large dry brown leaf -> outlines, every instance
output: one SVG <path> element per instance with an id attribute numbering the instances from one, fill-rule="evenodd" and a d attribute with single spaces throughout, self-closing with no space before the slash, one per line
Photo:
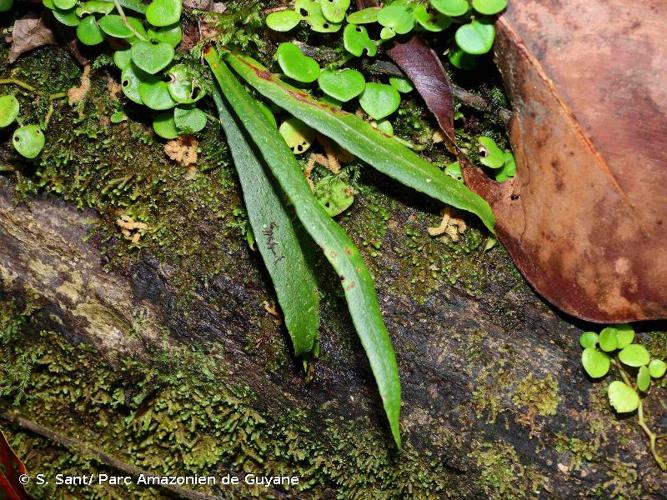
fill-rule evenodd
<path id="1" fill-rule="evenodd" d="M 8 62 L 13 63 L 23 54 L 45 45 L 50 45 L 56 43 L 55 37 L 51 29 L 45 21 L 43 17 L 37 14 L 29 13 L 24 17 L 15 21 L 12 33 L 12 43 L 9 52 Z"/>
<path id="2" fill-rule="evenodd" d="M 485 179 L 477 169 L 467 169 L 466 180 L 491 203 L 498 220 L 498 234 L 521 270 L 538 291 L 564 311 L 584 319 L 601 322 L 619 322 L 667 317 L 667 153 L 667 38 L 664 33 L 667 5 L 663 0 L 525 0 L 513 2 L 498 23 L 496 57 L 515 110 L 509 133 L 519 166 L 515 181 L 500 185 Z"/>
<path id="3" fill-rule="evenodd" d="M 610 323 L 667 317 L 667 244 L 663 232 L 667 212 L 667 38 L 662 33 L 667 15 L 667 3 L 660 0 L 637 2 L 626 0 L 525 0 L 513 2 L 498 23 L 497 59 L 515 111 L 509 130 L 519 169 L 515 180 L 501 185 L 487 178 L 479 168 L 473 168 L 462 154 L 466 183 L 490 202 L 498 219 L 497 233 L 526 277 L 544 297 L 568 313 L 587 320 Z M 388 53 L 414 81 L 433 79 L 443 86 L 448 82 L 443 71 L 436 71 L 437 58 L 423 50 L 410 50 L 411 40 Z M 446 90 L 441 97 L 424 85 L 415 85 L 447 135 L 449 118 L 445 108 L 452 95 Z M 359 8 L 376 4 L 375 0 L 356 0 Z"/>

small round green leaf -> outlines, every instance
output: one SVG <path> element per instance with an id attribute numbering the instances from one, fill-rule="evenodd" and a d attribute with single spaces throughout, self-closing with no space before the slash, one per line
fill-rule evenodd
<path id="1" fill-rule="evenodd" d="M 163 81 L 158 80 L 151 82 L 141 83 L 138 90 L 143 104 L 152 109 L 160 111 L 161 110 L 166 110 L 175 107 L 176 103 L 171 97 L 168 88 L 167 83 Z"/>
<path id="2" fill-rule="evenodd" d="M 583 367 L 590 377 L 595 378 L 600 378 L 604 376 L 608 373 L 610 366 L 610 358 L 606 354 L 599 351 L 594 348 L 590 347 L 583 350 L 581 359 Z"/>
<path id="3" fill-rule="evenodd" d="M 396 77 L 390 77 L 389 82 L 391 86 L 401 93 L 408 93 L 413 92 L 414 88 L 410 80 L 404 78 Z"/>
<path id="4" fill-rule="evenodd" d="M 348 23 L 356 25 L 363 24 L 368 24 L 377 22 L 378 18 L 378 14 L 381 9 L 380 7 L 371 7 L 357 11 L 356 11 L 348 15 L 347 18 Z"/>
<path id="5" fill-rule="evenodd" d="M 445 169 L 445 174 L 459 181 L 463 182 L 463 176 L 461 167 L 458 162 L 454 162 L 447 165 Z"/>
<path id="6" fill-rule="evenodd" d="M 294 5 L 294 9 L 302 18 L 306 20 L 310 17 L 317 14 L 321 15 L 321 8 L 319 0 L 295 0 Z"/>
<path id="7" fill-rule="evenodd" d="M 439 32 L 444 30 L 451 25 L 451 20 L 449 17 L 437 12 L 435 13 L 431 12 L 425 4 L 418 4 L 415 8 L 413 13 L 415 20 L 424 30 L 432 32 Z"/>
<path id="8" fill-rule="evenodd" d="M 291 10 L 281 10 L 283 11 L 274 12 L 268 15 L 266 19 L 266 23 L 269 28 L 275 31 L 282 32 L 286 32 L 291 30 L 298 25 L 302 18 L 298 12 Z"/>
<path id="9" fill-rule="evenodd" d="M 308 83 L 314 82 L 320 76 L 320 66 L 314 59 L 303 54 L 299 48 L 294 43 L 282 43 L 279 47 L 277 53 L 278 62 L 284 74 L 290 78 L 299 82 Z"/>
<path id="10" fill-rule="evenodd" d="M 495 29 L 492 24 L 484 23 L 475 20 L 461 26 L 457 30 L 455 36 L 456 43 L 461 49 L 467 53 L 475 55 L 485 54 L 491 50 L 495 37 Z"/>
<path id="11" fill-rule="evenodd" d="M 148 30 L 147 34 L 150 39 L 156 42 L 162 42 L 167 43 L 173 47 L 178 46 L 182 39 L 182 31 L 179 23 L 173 25 L 155 29 L 151 28 Z"/>
<path id="12" fill-rule="evenodd" d="M 496 182 L 504 182 L 512 178 L 516 175 L 516 163 L 514 155 L 509 151 L 505 151 L 505 163 L 503 167 L 497 171 L 496 178 Z"/>
<path id="13" fill-rule="evenodd" d="M 15 120 L 19 113 L 20 107 L 19 102 L 14 95 L 4 95 L 0 97 L 0 128 L 4 128 L 10 125 Z"/>
<path id="14" fill-rule="evenodd" d="M 182 11 L 182 4 L 181 0 L 153 0 L 148 6 L 146 10 L 146 18 L 151 25 L 158 27 L 163 27 L 175 24 L 179 21 Z"/>
<path id="15" fill-rule="evenodd" d="M 393 28 L 387 27 L 383 27 L 380 33 L 380 38 L 385 41 L 393 38 L 397 35 Z"/>
<path id="16" fill-rule="evenodd" d="M 365 112 L 375 120 L 380 120 L 394 113 L 399 107 L 401 100 L 399 93 L 395 88 L 389 85 L 376 83 L 368 83 L 360 99 L 360 105 Z"/>
<path id="17" fill-rule="evenodd" d="M 38 156 L 45 144 L 45 138 L 42 131 L 38 125 L 26 125 L 16 129 L 13 135 L 12 143 L 17 152 L 26 158 L 32 159 Z"/>
<path id="18" fill-rule="evenodd" d="M 194 134 L 205 128 L 207 121 L 206 115 L 203 111 L 196 107 L 188 108 L 177 107 L 174 111 L 174 119 L 177 129 L 184 134 Z"/>
<path id="19" fill-rule="evenodd" d="M 667 370 L 667 364 L 663 360 L 657 359 L 653 359 L 649 364 L 649 372 L 652 378 L 660 378 L 664 375 Z"/>
<path id="20" fill-rule="evenodd" d="M 55 18 L 62 24 L 69 27 L 75 27 L 79 25 L 81 21 L 79 17 L 75 14 L 75 10 L 73 9 L 65 11 L 58 9 L 54 9 L 52 12 Z"/>
<path id="21" fill-rule="evenodd" d="M 169 140 L 177 138 L 179 134 L 175 124 L 173 112 L 168 112 L 158 114 L 153 122 L 153 129 L 159 137 Z"/>
<path id="22" fill-rule="evenodd" d="M 140 41 L 132 45 L 131 52 L 132 60 L 137 67 L 149 74 L 156 74 L 169 65 L 173 59 L 174 55 L 174 48 L 167 43 L 163 42 L 156 44 L 144 41 Z"/>
<path id="23" fill-rule="evenodd" d="M 619 381 L 613 381 L 609 386 L 608 391 L 608 395 L 610 403 L 617 413 L 627 413 L 635 411 L 638 407 L 640 402 L 639 396 L 634 389 L 623 382 Z"/>
<path id="24" fill-rule="evenodd" d="M 114 10 L 114 6 L 113 2 L 104 1 L 100 0 L 92 0 L 85 2 L 75 9 L 75 14 L 80 17 L 84 17 L 85 15 L 98 14 L 108 14 Z"/>
<path id="25" fill-rule="evenodd" d="M 113 57 L 114 64 L 121 70 L 125 69 L 131 62 L 131 53 L 130 49 L 126 49 L 122 50 L 118 50 L 114 52 Z"/>
<path id="26" fill-rule="evenodd" d="M 474 69 L 477 67 L 479 60 L 479 56 L 471 55 L 457 47 L 450 51 L 448 55 L 449 62 L 455 67 L 462 70 L 469 71 Z"/>
<path id="27" fill-rule="evenodd" d="M 480 163 L 490 168 L 497 169 L 502 167 L 505 163 L 505 155 L 504 151 L 500 149 L 492 138 L 484 136 L 480 136 L 478 139 L 480 145 L 479 150 L 479 155 Z"/>
<path id="28" fill-rule="evenodd" d="M 57 8 L 61 10 L 68 10 L 72 8 L 77 4 L 77 0 L 53 0 L 53 5 Z"/>
<path id="29" fill-rule="evenodd" d="M 507 6 L 507 0 L 472 0 L 472 7 L 478 12 L 485 15 L 494 15 L 499 13 L 504 10 Z"/>
<path id="30" fill-rule="evenodd" d="M 316 184 L 313 193 L 317 199 L 327 212 L 330 217 L 334 217 L 342 213 L 350 207 L 354 201 L 354 189 L 340 178 L 340 176 L 328 176 Z"/>
<path id="31" fill-rule="evenodd" d="M 350 5 L 350 0 L 321 0 L 320 3 L 322 13 L 327 20 L 333 23 L 341 23 L 345 18 L 346 12 Z"/>
<path id="32" fill-rule="evenodd" d="M 137 36 L 135 32 L 143 36 L 146 36 L 146 31 L 140 19 L 133 17 L 126 17 L 127 21 L 127 25 L 119 15 L 111 14 L 103 17 L 99 20 L 99 25 L 101 30 L 108 35 L 116 38 L 125 39 Z"/>
<path id="33" fill-rule="evenodd" d="M 651 379 L 649 368 L 645 366 L 641 366 L 638 371 L 637 378 L 637 387 L 641 392 L 646 392 L 650 385 Z"/>
<path id="34" fill-rule="evenodd" d="M 391 4 L 381 9 L 378 15 L 378 23 L 383 26 L 392 30 L 398 34 L 408 34 L 414 27 L 415 19 L 410 9 L 406 5 L 396 4 Z"/>
<path id="35" fill-rule="evenodd" d="M 616 330 L 612 328 L 606 328 L 601 331 L 599 338 L 600 347 L 603 351 L 608 352 L 615 351 L 618 347 L 618 342 L 616 334 Z"/>
<path id="36" fill-rule="evenodd" d="M 282 123 L 279 128 L 279 131 L 287 144 L 295 154 L 301 154 L 308 150 L 311 146 L 315 136 L 315 134 L 313 130 L 301 121 L 295 118 L 290 118 Z"/>
<path id="37" fill-rule="evenodd" d="M 132 101 L 138 104 L 144 104 L 139 93 L 139 86 L 145 82 L 152 82 L 156 81 L 156 78 L 143 71 L 136 67 L 136 65 L 131 62 L 122 70 L 121 77 L 121 87 L 126 97 L 127 97 Z"/>
<path id="38" fill-rule="evenodd" d="M 639 344 L 630 344 L 620 351 L 618 355 L 621 362 L 628 366 L 637 367 L 648 365 L 651 357 L 645 347 Z"/>
<path id="39" fill-rule="evenodd" d="M 580 337 L 579 341 L 581 346 L 585 349 L 586 348 L 594 348 L 597 343 L 598 339 L 598 335 L 594 332 L 584 332 Z"/>
<path id="40" fill-rule="evenodd" d="M 307 21 L 314 32 L 323 33 L 331 33 L 338 32 L 343 25 L 340 23 L 334 23 L 329 21 L 325 18 L 321 12 L 310 15 L 307 19 Z"/>
<path id="41" fill-rule="evenodd" d="M 91 46 L 99 44 L 104 41 L 104 34 L 100 29 L 94 16 L 90 15 L 82 19 L 76 29 L 77 38 L 85 45 Z"/>
<path id="42" fill-rule="evenodd" d="M 634 339 L 635 335 L 634 329 L 629 325 L 617 325 L 616 327 L 607 327 L 615 329 L 618 345 L 617 349 L 622 349 L 632 343 Z"/>
<path id="43" fill-rule="evenodd" d="M 169 81 L 168 84 L 169 91 L 172 97 L 177 103 L 184 104 L 191 104 L 201 99 L 205 95 L 205 91 L 200 83 L 201 76 L 196 73 L 188 66 L 184 64 L 176 64 L 168 70 Z"/>
<path id="44" fill-rule="evenodd" d="M 341 70 L 325 70 L 321 72 L 318 81 L 320 88 L 328 95 L 342 102 L 347 102 L 360 95 L 364 90 L 366 84 L 365 79 L 362 73 L 353 69 L 345 69 Z"/>
<path id="45" fill-rule="evenodd" d="M 469 3 L 465 0 L 431 0 L 431 5 L 439 12 L 447 16 L 454 17 L 461 16 L 468 12 L 469 8 Z"/>
<path id="46" fill-rule="evenodd" d="M 127 120 L 127 115 L 122 111 L 115 111 L 110 117 L 110 119 L 111 123 L 116 124 L 120 123 Z"/>
<path id="47" fill-rule="evenodd" d="M 343 36 L 345 49 L 356 57 L 361 57 L 365 50 L 369 57 L 374 57 L 377 53 L 377 45 L 369 36 L 365 27 L 352 24 L 349 24 L 345 27 Z"/>

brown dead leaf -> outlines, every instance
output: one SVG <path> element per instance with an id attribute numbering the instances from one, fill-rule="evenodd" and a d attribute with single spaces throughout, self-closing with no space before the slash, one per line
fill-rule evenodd
<path id="1" fill-rule="evenodd" d="M 453 97 L 451 85 L 439 58 L 427 43 L 420 36 L 414 36 L 407 41 L 395 43 L 388 51 L 389 55 L 413 83 L 429 109 L 434 115 L 447 140 L 447 145 L 451 146 L 455 143 L 454 126 L 454 112 Z"/>
<path id="2" fill-rule="evenodd" d="M 667 318 L 667 242 L 662 231 L 667 223 L 667 80 L 667 38 L 663 35 L 667 4 L 660 0 L 637 3 L 629 0 L 526 0 L 512 3 L 497 25 L 496 57 L 515 111 L 509 127 L 518 167 L 516 178 L 501 185 L 491 180 L 479 169 L 473 167 L 464 155 L 459 155 L 467 184 L 491 203 L 496 215 L 498 235 L 530 283 L 548 300 L 568 313 L 587 320 L 608 323 Z M 449 118 L 440 102 L 450 101 L 449 91 L 441 98 L 427 87 L 444 78 L 430 71 L 435 66 L 422 63 L 430 55 L 401 43 L 403 50 L 388 53 L 414 81 L 424 80 L 426 87 L 415 85 L 448 137 Z M 375 0 L 356 0 L 359 7 L 375 5 Z"/>
<path id="3" fill-rule="evenodd" d="M 538 291 L 564 311 L 584 319 L 607 323 L 666 318 L 667 314 L 667 180 L 667 40 L 664 34 L 667 4 L 661 0 L 634 2 L 627 0 L 527 0 L 512 3 L 498 23 L 496 57 L 515 111 L 510 124 L 510 137 L 517 161 L 517 175 L 513 181 L 500 185 L 483 177 L 478 169 L 465 169 L 466 179 L 492 206 L 498 220 L 497 233 L 524 274 Z"/>
<path id="4" fill-rule="evenodd" d="M 197 151 L 198 143 L 194 137 L 190 136 L 181 136 L 178 138 L 170 141 L 165 144 L 164 150 L 168 157 L 173 160 L 186 167 L 196 164 L 198 157 Z"/>
<path id="5" fill-rule="evenodd" d="M 10 63 L 14 63 L 22 54 L 26 53 L 42 46 L 55 44 L 56 42 L 53 32 L 46 22 L 43 16 L 33 13 L 29 13 L 24 17 L 16 20 L 14 24 L 12 35 L 12 41 L 8 59 Z"/>

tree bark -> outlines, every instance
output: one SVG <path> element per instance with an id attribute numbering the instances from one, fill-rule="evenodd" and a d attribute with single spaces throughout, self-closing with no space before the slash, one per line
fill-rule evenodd
<path id="1" fill-rule="evenodd" d="M 433 291 L 417 298 L 399 284 L 406 271 L 400 253 L 406 244 L 405 230 L 418 211 L 398 195 L 401 202 L 387 225 L 382 258 L 375 270 L 383 312 L 396 349 L 403 390 L 402 430 L 407 447 L 396 460 L 439 460 L 449 493 L 471 499 L 486 494 L 498 497 L 565 496 L 588 494 L 594 491 L 638 492 L 658 497 L 667 483 L 651 459 L 643 435 L 632 418 L 618 420 L 599 396 L 601 386 L 586 379 L 579 365 L 578 326 L 546 305 L 523 282 L 501 248 L 476 257 L 481 270 L 490 274 L 487 288 L 475 296 L 440 275 Z M 174 307 L 176 292 L 160 262 L 144 253 L 129 268 L 106 272 L 99 241 L 89 237 L 98 215 L 50 198 L 31 199 L 29 204 L 16 203 L 11 183 L 0 179 L 0 291 L 14 297 L 38 296 L 40 322 L 74 341 L 90 344 L 101 352 L 100 367 L 124 356 L 149 358 L 156 345 L 166 345 L 175 355 L 195 344 L 222 345 L 225 354 L 220 358 L 221 384 L 244 383 L 259 395 L 254 406 L 270 418 L 296 410 L 305 412 L 314 429 L 330 433 L 326 420 L 353 422 L 359 434 L 382 428 L 386 437 L 381 445 L 391 447 L 375 388 L 363 354 L 347 319 L 339 320 L 345 308 L 339 299 L 324 308 L 321 359 L 316 362 L 316 381 L 308 385 L 292 361 L 270 370 L 271 353 L 262 342 L 248 350 L 246 331 L 260 327 L 266 336 L 286 336 L 263 310 L 261 298 L 267 295 L 266 283 L 257 272 L 257 260 L 248 251 L 236 261 L 239 270 L 260 279 L 259 287 L 240 283 L 222 273 L 192 301 L 187 317 Z M 656 427 L 665 424 L 664 389 L 657 389 L 649 400 L 651 419 Z M 594 453 L 578 465 L 573 440 L 596 444 Z M 315 431 L 308 439 L 327 449 L 335 444 L 326 436 Z M 498 479 L 497 467 L 510 468 L 508 483 Z M 336 486 L 321 484 L 310 490 L 315 495 Z M 621 476 L 618 463 L 635 474 Z M 284 348 L 279 356 L 290 357 Z"/>

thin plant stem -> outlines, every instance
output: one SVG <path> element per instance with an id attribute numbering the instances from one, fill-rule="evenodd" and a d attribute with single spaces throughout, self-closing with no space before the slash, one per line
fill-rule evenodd
<path id="1" fill-rule="evenodd" d="M 639 405 L 637 411 L 638 419 L 638 423 L 648 438 L 649 440 L 649 447 L 654 459 L 662 471 L 667 471 L 667 465 L 658 452 L 656 448 L 656 442 L 660 436 L 656 435 L 648 426 L 644 418 L 643 400 L 640 399 Z M 627 373 L 619 362 L 612 358 L 612 362 L 617 369 L 626 384 L 636 390 L 636 388 L 630 379 Z M 662 435 L 662 437 L 667 436 L 667 435 Z"/>
<path id="2" fill-rule="evenodd" d="M 15 85 L 20 87 L 31 92 L 35 92 L 36 90 L 34 87 L 26 83 L 19 79 L 11 77 L 13 78 L 0 79 L 0 85 Z"/>
<path id="3" fill-rule="evenodd" d="M 120 4 L 119 0 L 114 0 L 114 4 L 117 11 L 123 22 L 126 26 L 138 39 L 142 41 L 146 41 L 146 38 L 142 35 L 132 26 L 129 23 L 122 7 Z"/>
<path id="4" fill-rule="evenodd" d="M 55 93 L 49 96 L 49 107 L 46 114 L 44 119 L 44 123 L 42 128 L 45 129 L 48 127 L 49 123 L 54 111 L 54 106 L 53 102 L 56 100 L 67 97 L 67 92 L 58 92 L 60 93 Z"/>

